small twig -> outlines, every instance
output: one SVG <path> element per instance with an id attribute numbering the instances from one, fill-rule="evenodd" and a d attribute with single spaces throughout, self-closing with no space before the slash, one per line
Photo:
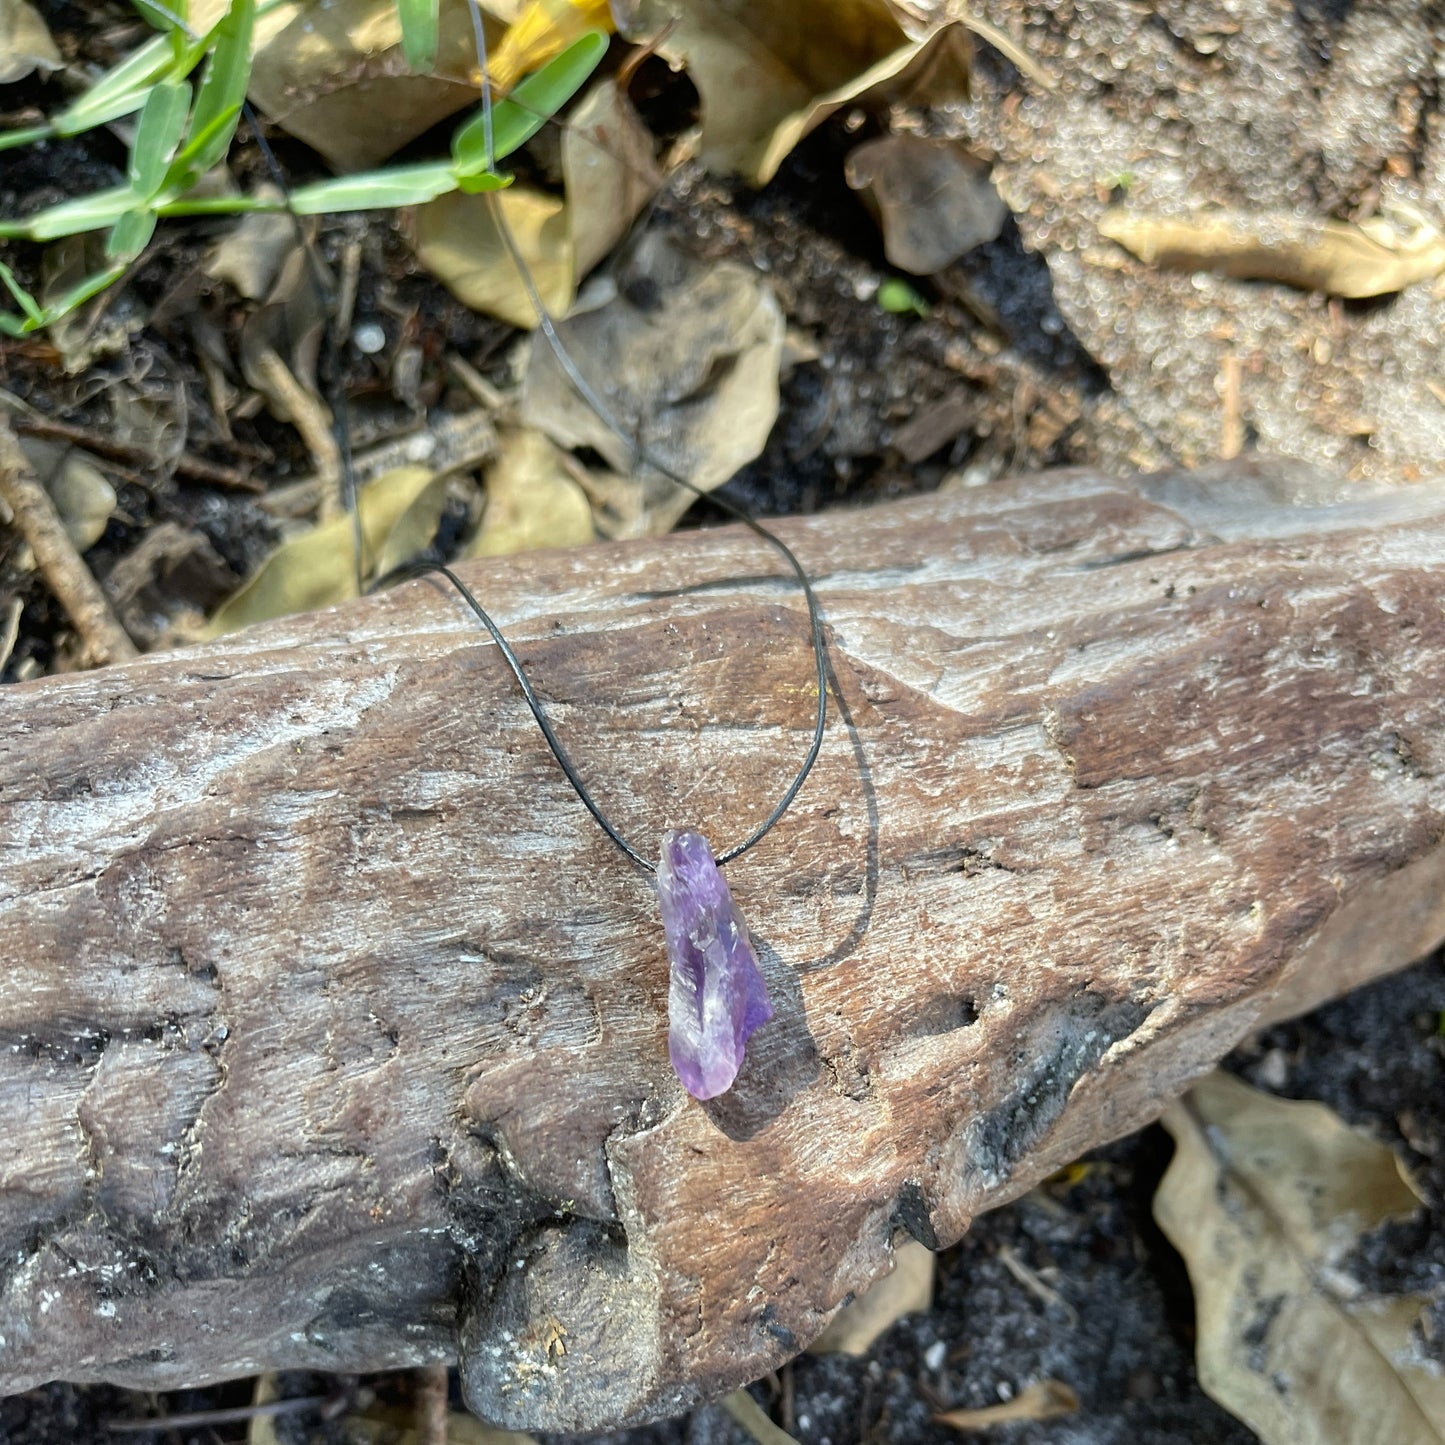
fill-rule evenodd
<path id="1" fill-rule="evenodd" d="M 427 465 L 437 473 L 470 470 L 490 460 L 497 452 L 497 436 L 487 411 L 479 409 L 440 418 L 428 429 L 408 432 L 356 455 L 352 468 L 358 486 L 398 466 Z M 325 478 L 314 476 L 270 490 L 260 504 L 271 516 L 295 519 L 315 512 L 323 496 Z"/>
<path id="2" fill-rule="evenodd" d="M 23 601 L 18 597 L 13 597 L 6 606 L 3 624 L 0 624 L 0 672 L 8 664 L 18 637 L 20 619 L 23 611 Z"/>
<path id="3" fill-rule="evenodd" d="M 1048 1307 L 1059 1309 L 1075 1328 L 1079 1322 L 1079 1316 L 1074 1307 L 1057 1291 L 1050 1286 L 1020 1258 L 1008 1244 L 999 1246 L 998 1257 L 1000 1261 L 1014 1278 Z"/>
<path id="4" fill-rule="evenodd" d="M 449 1389 L 448 1368 L 442 1365 L 424 1366 L 416 1370 L 415 1426 L 418 1445 L 447 1445 L 449 1408 L 448 1395 Z"/>
<path id="5" fill-rule="evenodd" d="M 340 490 L 343 469 L 340 450 L 324 408 L 318 399 L 304 388 L 273 348 L 264 347 L 253 358 L 256 370 L 275 396 L 282 402 L 313 459 L 321 491 L 319 514 L 322 521 L 338 516 L 342 509 Z"/>
<path id="6" fill-rule="evenodd" d="M 315 1409 L 329 1416 L 327 1407 L 339 1398 L 344 1400 L 346 1395 L 315 1395 L 278 1400 L 259 1404 L 156 1416 L 146 1420 L 108 1420 L 104 1428 L 113 1433 L 131 1434 L 181 1430 L 228 1424 L 248 1422 L 255 1419 L 279 1417 Z"/>
<path id="7" fill-rule="evenodd" d="M 81 639 L 88 659 L 98 665 L 134 658 L 139 652 L 117 619 L 106 596 L 71 541 L 48 493 L 41 487 L 12 430 L 7 413 L 0 411 L 0 495 L 13 513 L 15 525 L 30 546 L 45 581 L 64 608 Z"/>
<path id="8" fill-rule="evenodd" d="M 514 401 L 480 374 L 472 365 L 459 355 L 453 354 L 448 357 L 448 368 L 465 389 L 484 407 L 499 420 L 511 422 L 516 421 L 516 409 Z"/>
<path id="9" fill-rule="evenodd" d="M 341 348 L 351 330 L 363 256 L 363 247 L 359 240 L 348 241 L 343 251 L 332 328 L 332 334 L 336 346 Z"/>
<path id="10" fill-rule="evenodd" d="M 143 448 L 109 438 L 102 434 L 74 424 L 37 416 L 28 416 L 14 420 L 14 429 L 18 434 L 71 442 L 110 460 L 139 467 L 154 467 L 157 459 Z M 236 469 L 183 453 L 173 468 L 177 474 L 230 489 L 258 493 L 264 490 L 264 483 Z"/>

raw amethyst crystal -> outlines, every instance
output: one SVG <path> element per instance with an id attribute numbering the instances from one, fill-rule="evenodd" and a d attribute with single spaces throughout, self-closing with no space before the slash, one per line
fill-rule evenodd
<path id="1" fill-rule="evenodd" d="M 670 963 L 669 1014 L 669 1047 L 672 1065 L 690 1095 L 703 1101 L 729 1090 L 739 1070 L 749 1036 L 772 1017 L 773 1012 L 746 926 L 704 838 L 695 831 L 671 830 L 664 834 L 656 879 Z"/>

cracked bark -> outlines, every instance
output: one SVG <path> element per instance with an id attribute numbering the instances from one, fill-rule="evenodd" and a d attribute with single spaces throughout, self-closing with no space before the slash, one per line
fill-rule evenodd
<path id="1" fill-rule="evenodd" d="M 659 1415 L 758 1375 L 810 1341 L 844 1298 L 887 1270 L 897 1230 L 937 1247 L 1083 1150 L 1142 1124 L 1253 1026 L 1411 961 L 1445 936 L 1445 489 L 1331 501 L 1327 484 L 1234 463 L 1211 476 L 1119 483 L 1068 472 L 785 526 L 819 585 L 839 693 L 818 770 L 778 829 L 728 870 L 777 1006 L 731 1095 L 701 1106 L 686 1099 L 666 1066 L 666 959 L 650 887 L 604 840 L 559 776 L 496 654 L 445 586 L 432 582 L 210 646 L 0 692 L 0 941 L 8 966 L 0 1003 L 0 1390 L 59 1377 L 165 1388 L 282 1366 L 358 1370 L 460 1359 L 472 1407 L 516 1428 L 580 1429 Z M 669 825 L 701 826 L 721 848 L 763 816 L 805 747 L 812 706 L 803 611 L 756 538 L 727 530 L 465 568 L 516 644 L 566 743 L 627 836 L 651 840 Z"/>

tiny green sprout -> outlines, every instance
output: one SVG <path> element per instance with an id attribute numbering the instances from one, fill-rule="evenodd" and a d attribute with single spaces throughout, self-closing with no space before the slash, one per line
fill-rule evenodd
<path id="1" fill-rule="evenodd" d="M 912 314 L 926 318 L 931 312 L 931 306 L 925 297 L 907 281 L 900 277 L 890 277 L 879 286 L 876 299 L 881 309 L 894 314 Z"/>
<path id="2" fill-rule="evenodd" d="M 449 159 L 394 166 L 299 186 L 282 202 L 251 196 L 192 194 L 198 182 L 227 157 L 248 87 L 255 20 L 274 0 L 233 0 L 215 25 L 198 39 L 171 22 L 172 6 L 139 0 L 138 8 L 152 24 L 171 26 L 110 72 L 61 115 L 46 125 L 0 135 L 0 150 L 56 134 L 70 134 L 139 111 L 124 185 L 69 199 L 20 220 L 0 220 L 0 237 L 43 242 L 92 231 L 107 230 L 106 268 L 43 308 L 23 290 L 9 270 L 0 265 L 0 282 L 21 308 L 21 315 L 0 311 L 0 332 L 18 336 L 51 324 L 116 280 L 149 243 L 159 218 L 267 210 L 306 215 L 421 205 L 456 190 L 473 193 L 505 187 L 512 181 L 495 164 L 527 141 L 575 95 L 604 56 L 610 41 L 600 30 L 584 33 L 489 109 L 481 107 L 455 130 Z M 434 57 L 437 0 L 399 0 L 409 64 L 425 69 Z M 195 89 L 187 77 L 204 60 L 201 78 Z"/>

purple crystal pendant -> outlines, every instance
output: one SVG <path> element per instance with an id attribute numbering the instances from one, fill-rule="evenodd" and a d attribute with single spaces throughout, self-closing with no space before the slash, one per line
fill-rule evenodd
<path id="1" fill-rule="evenodd" d="M 696 831 L 670 830 L 663 837 L 656 882 L 670 963 L 669 1014 L 669 1048 L 672 1065 L 688 1093 L 701 1101 L 726 1093 L 736 1079 L 750 1035 L 774 1015 L 745 924 L 706 840 Z"/>

